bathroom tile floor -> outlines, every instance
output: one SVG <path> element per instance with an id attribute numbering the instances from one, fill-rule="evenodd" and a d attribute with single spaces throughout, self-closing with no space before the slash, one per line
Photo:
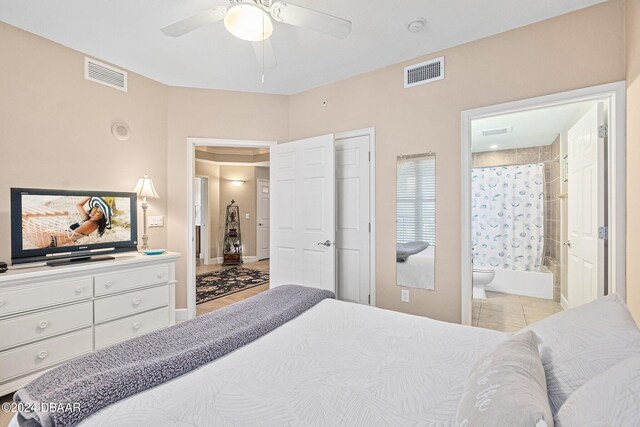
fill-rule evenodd
<path id="1" fill-rule="evenodd" d="M 563 310 L 560 304 L 551 300 L 492 292 L 487 292 L 487 299 L 483 300 L 473 299 L 473 306 L 472 325 L 485 328 L 506 332 L 515 332 L 531 324 Z"/>

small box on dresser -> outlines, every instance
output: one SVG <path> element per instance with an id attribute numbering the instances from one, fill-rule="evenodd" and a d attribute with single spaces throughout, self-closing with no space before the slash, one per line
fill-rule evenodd
<path id="1" fill-rule="evenodd" d="M 134 253 L 121 255 L 112 261 L 51 268 L 46 266 L 10 271 L 0 276 L 0 396 L 17 390 L 48 369 L 66 361 L 116 343 L 175 323 L 175 263 L 180 254 L 173 253 L 151 256 Z"/>

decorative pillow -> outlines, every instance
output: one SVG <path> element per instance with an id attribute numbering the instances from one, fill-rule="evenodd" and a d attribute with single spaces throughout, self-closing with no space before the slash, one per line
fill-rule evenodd
<path id="1" fill-rule="evenodd" d="M 620 362 L 630 357 L 640 353 L 640 332 L 624 303 L 618 295 L 612 294 L 592 302 L 551 316 L 524 329 L 534 331 L 541 341 L 541 358 L 545 371 L 550 404 L 554 415 L 573 392 L 592 378 Z"/>
<path id="2" fill-rule="evenodd" d="M 538 340 L 534 333 L 530 331 L 515 336 L 499 344 L 492 353 L 487 354 L 473 368 L 465 386 L 463 397 L 458 407 L 457 418 L 460 427 L 487 426 L 485 427 L 503 426 L 518 427 L 553 426 L 553 420 L 547 396 L 545 376 L 538 350 Z"/>
<path id="3" fill-rule="evenodd" d="M 640 354 L 618 364 L 593 378 L 573 393 L 567 400 L 556 415 L 556 425 L 562 427 L 609 426 L 640 426 Z"/>

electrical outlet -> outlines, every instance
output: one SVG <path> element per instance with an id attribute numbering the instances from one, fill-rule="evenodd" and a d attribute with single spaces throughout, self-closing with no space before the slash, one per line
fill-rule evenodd
<path id="1" fill-rule="evenodd" d="M 407 303 L 409 302 L 409 291 L 408 289 L 404 289 L 402 290 L 401 291 L 401 301 Z"/>

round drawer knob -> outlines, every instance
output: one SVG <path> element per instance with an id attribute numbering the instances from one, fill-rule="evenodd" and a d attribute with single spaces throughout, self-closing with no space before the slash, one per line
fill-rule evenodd
<path id="1" fill-rule="evenodd" d="M 132 325 L 133 327 L 133 329 L 138 330 L 141 326 L 141 324 L 137 322 L 136 322 Z"/>
<path id="2" fill-rule="evenodd" d="M 141 301 L 139 298 L 132 300 L 132 304 L 137 307 L 138 306 L 140 305 Z"/>
<path id="3" fill-rule="evenodd" d="M 79 286 L 75 288 L 75 293 L 78 294 L 82 293 L 85 289 L 85 287 L 83 286 Z"/>
<path id="4" fill-rule="evenodd" d="M 45 329 L 49 324 L 49 322 L 45 320 L 44 320 L 40 322 L 38 326 L 39 326 L 40 329 Z"/>
<path id="5" fill-rule="evenodd" d="M 162 279 L 164 277 L 164 273 L 158 273 L 157 276 L 158 279 Z"/>
<path id="6" fill-rule="evenodd" d="M 112 281 L 109 281 L 105 282 L 104 286 L 107 288 L 110 288 L 113 284 L 113 282 Z"/>
<path id="7" fill-rule="evenodd" d="M 47 357 L 48 353 L 47 351 L 43 350 L 38 353 L 38 357 L 39 359 L 43 359 Z"/>

